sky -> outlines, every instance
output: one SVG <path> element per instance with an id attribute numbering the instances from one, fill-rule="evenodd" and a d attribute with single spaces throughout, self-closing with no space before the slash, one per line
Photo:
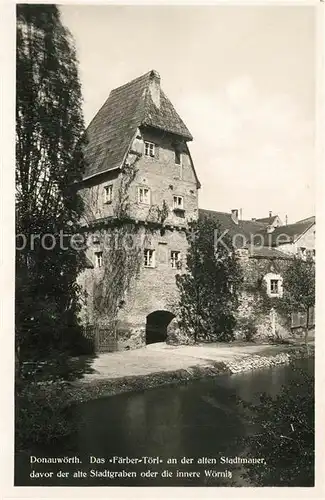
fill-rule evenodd
<path id="1" fill-rule="evenodd" d="M 84 114 L 87 125 L 107 98 L 111 90 L 153 69 L 157 70 L 161 77 L 161 86 L 186 124 L 194 138 L 189 147 L 202 188 L 199 193 L 199 208 L 229 212 L 235 208 L 242 209 L 243 219 L 266 217 L 271 211 L 290 223 L 315 214 L 315 164 L 314 155 L 316 62 L 315 57 L 316 29 L 315 8 L 311 6 L 192 6 L 115 6 L 65 5 L 61 7 L 63 22 L 74 36 L 80 65 L 80 76 L 84 101 Z"/>

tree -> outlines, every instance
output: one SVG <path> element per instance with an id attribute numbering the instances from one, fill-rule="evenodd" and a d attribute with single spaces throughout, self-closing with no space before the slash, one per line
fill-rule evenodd
<path id="1" fill-rule="evenodd" d="M 220 341 L 228 341 L 232 339 L 235 322 L 234 312 L 238 304 L 238 294 L 242 280 L 241 266 L 229 240 L 225 237 L 222 243 L 215 244 L 215 235 L 219 228 L 218 223 L 210 218 L 203 218 L 191 223 L 187 237 L 189 245 L 187 256 L 185 273 L 176 276 L 180 297 L 178 310 L 179 324 L 181 329 L 192 334 L 196 342 L 198 338 Z"/>
<path id="2" fill-rule="evenodd" d="M 292 486 L 309 487 L 314 485 L 314 377 L 305 370 L 294 368 L 294 378 L 286 385 L 275 399 L 268 395 L 262 394 L 257 404 L 241 403 L 249 411 L 251 424 L 255 427 L 256 433 L 247 435 L 244 440 L 249 456 L 260 458 L 264 457 L 266 463 L 252 466 L 246 466 L 244 476 L 250 480 L 254 486 Z"/>
<path id="3" fill-rule="evenodd" d="M 76 182 L 81 180 L 84 169 L 84 163 L 82 151 L 84 140 L 84 123 L 81 108 L 82 101 L 75 48 L 70 33 L 62 24 L 58 8 L 54 5 L 18 4 L 17 9 L 17 78 L 16 101 L 16 224 L 18 249 L 16 253 L 16 344 L 18 357 L 23 359 L 33 357 L 46 357 L 52 348 L 62 350 L 71 347 L 80 333 L 77 316 L 80 290 L 76 284 L 76 278 L 84 264 L 84 256 L 75 241 L 72 245 L 71 236 L 78 232 L 83 205 L 76 188 Z"/>
<path id="4" fill-rule="evenodd" d="M 306 323 L 304 328 L 305 332 L 305 343 L 308 344 L 308 337 L 310 313 L 310 309 L 315 306 L 315 261 L 310 257 L 305 260 L 299 257 L 295 257 L 285 271 L 283 278 L 283 296 L 279 303 L 281 307 L 290 314 L 296 312 L 303 313 L 306 317 Z"/>

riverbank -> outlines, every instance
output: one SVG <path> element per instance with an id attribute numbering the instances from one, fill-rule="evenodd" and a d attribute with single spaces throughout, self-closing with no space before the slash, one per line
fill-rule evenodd
<path id="1" fill-rule="evenodd" d="M 101 354 L 94 360 L 91 373 L 86 374 L 82 379 L 72 383 L 72 397 L 75 402 L 83 402 L 88 400 L 117 395 L 126 392 L 134 392 L 167 385 L 183 384 L 195 380 L 226 374 L 233 374 L 251 370 L 264 368 L 286 363 L 301 357 L 312 356 L 314 352 L 314 344 L 309 345 L 308 352 L 302 343 L 297 342 L 289 344 L 204 344 L 192 346 L 169 346 L 165 344 L 154 344 L 145 348 L 131 351 Z"/>

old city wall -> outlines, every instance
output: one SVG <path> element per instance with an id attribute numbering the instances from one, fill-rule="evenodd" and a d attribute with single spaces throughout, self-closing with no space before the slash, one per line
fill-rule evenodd
<path id="1" fill-rule="evenodd" d="M 283 316 L 276 309 L 276 299 L 267 296 L 266 285 L 264 278 L 268 273 L 273 273 L 282 276 L 290 261 L 281 259 L 253 258 L 249 256 L 248 251 L 241 251 L 241 260 L 244 277 L 244 283 L 236 316 L 237 321 L 236 336 L 238 338 L 261 340 L 276 337 L 285 338 L 291 335 L 289 318 Z"/>

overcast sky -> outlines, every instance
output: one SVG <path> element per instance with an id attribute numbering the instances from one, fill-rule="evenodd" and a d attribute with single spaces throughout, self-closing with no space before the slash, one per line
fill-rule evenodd
<path id="1" fill-rule="evenodd" d="M 270 209 L 283 219 L 287 213 L 290 223 L 315 213 L 314 146 L 315 108 L 315 8 L 311 6 L 243 6 L 181 7 L 159 6 L 96 6 L 66 5 L 61 7 L 63 21 L 75 38 L 80 64 L 80 75 L 84 99 L 84 112 L 87 125 L 102 105 L 112 89 L 154 68 L 161 74 L 161 86 L 195 138 L 189 145 L 201 185 L 199 207 L 229 212 L 232 208 L 243 208 L 243 218 L 267 216 Z"/>

